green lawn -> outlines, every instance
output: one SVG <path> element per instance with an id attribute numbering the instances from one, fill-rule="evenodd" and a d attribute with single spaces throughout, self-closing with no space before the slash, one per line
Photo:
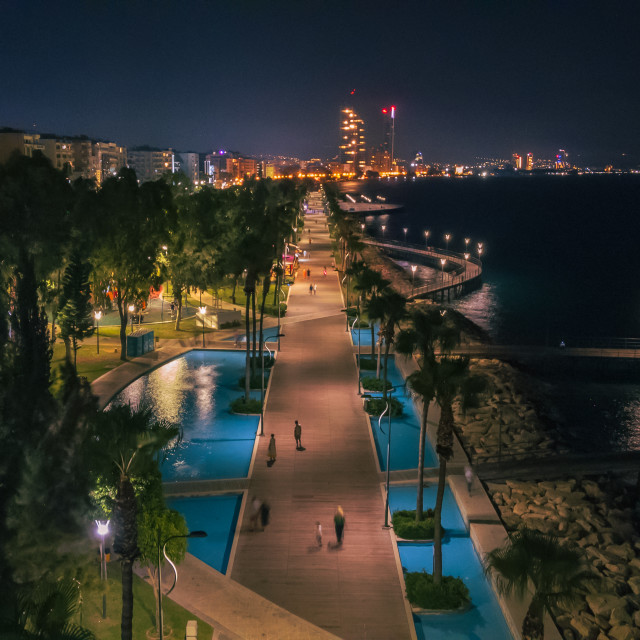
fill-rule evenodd
<path id="1" fill-rule="evenodd" d="M 202 325 L 200 320 L 194 316 L 180 321 L 180 331 L 175 330 L 175 324 L 166 322 L 160 323 L 149 323 L 145 322 L 140 325 L 140 329 L 146 329 L 154 331 L 154 337 L 162 339 L 187 339 L 196 336 L 202 336 Z M 119 339 L 120 333 L 120 327 L 115 326 L 100 327 L 100 335 L 101 341 L 103 336 Z M 205 333 L 211 333 L 217 330 L 205 326 Z M 127 334 L 130 334 L 130 327 L 127 327 Z M 134 330 L 138 330 L 138 326 L 134 324 Z"/>
<path id="2" fill-rule="evenodd" d="M 113 562 L 108 565 L 107 617 L 102 619 L 102 584 L 97 582 L 93 588 L 84 587 L 82 591 L 82 625 L 92 630 L 99 640 L 119 640 L 121 636 L 120 630 L 121 618 L 121 574 L 119 562 Z M 134 596 L 133 631 L 133 638 L 145 639 L 147 630 L 155 628 L 155 599 L 152 587 L 134 574 L 133 592 Z M 178 639 L 184 638 L 187 620 L 198 619 L 198 638 L 212 638 L 213 628 L 168 598 L 163 598 L 164 628 L 170 627 L 174 630 L 171 638 Z M 80 617 L 75 620 L 80 624 Z"/>

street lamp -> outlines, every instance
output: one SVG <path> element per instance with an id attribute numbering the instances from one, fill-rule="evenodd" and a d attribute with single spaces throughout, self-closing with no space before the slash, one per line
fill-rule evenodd
<path id="1" fill-rule="evenodd" d="M 172 586 L 169 590 L 166 595 L 170 594 L 177 584 L 177 570 L 174 564 L 166 554 L 166 546 L 169 541 L 179 538 L 202 538 L 207 537 L 207 532 L 199 530 L 191 532 L 185 535 L 176 535 L 168 537 L 161 545 L 160 540 L 160 530 L 158 530 L 158 556 L 157 560 L 158 566 L 158 594 L 159 616 L 159 640 L 163 640 L 163 624 L 162 593 L 161 552 L 172 567 L 174 572 L 174 582 Z"/>
<path id="2" fill-rule="evenodd" d="M 470 238 L 466 238 L 464 239 L 465 245 L 465 251 L 468 251 L 468 246 L 470 242 Z"/>
<path id="3" fill-rule="evenodd" d="M 109 531 L 109 519 L 103 522 L 96 519 L 97 532 L 100 537 L 101 542 L 100 546 L 101 562 L 101 580 L 105 582 L 103 594 L 103 611 L 102 615 L 103 619 L 106 619 L 107 615 L 106 592 L 107 572 L 105 545 L 105 537 Z"/>
<path id="4" fill-rule="evenodd" d="M 470 255 L 469 253 L 464 253 L 465 263 L 465 274 L 467 270 L 467 263 L 469 259 Z"/>
<path id="5" fill-rule="evenodd" d="M 428 241 L 430 233 L 430 230 L 425 230 L 424 232 L 426 244 L 426 248 L 428 251 Z"/>
<path id="6" fill-rule="evenodd" d="M 131 326 L 130 333 L 134 332 L 133 331 L 133 322 L 134 318 L 133 317 L 133 313 L 135 309 L 135 307 L 133 304 L 128 306 L 128 310 L 130 314 L 131 318 Z"/>
<path id="7" fill-rule="evenodd" d="M 201 315 L 202 325 L 202 347 L 204 350 L 205 346 L 205 317 L 207 309 L 207 305 L 199 307 L 198 308 Z"/>
<path id="8" fill-rule="evenodd" d="M 262 377 L 261 386 L 261 407 L 260 436 L 264 436 L 264 398 L 265 394 L 264 375 L 265 368 L 264 361 L 264 350 L 263 348 L 261 358 L 261 373 Z M 279 338 L 285 335 L 279 333 L 275 336 L 269 337 L 264 338 L 263 343 L 269 352 L 269 356 L 271 360 L 271 351 L 268 346 L 267 343 L 268 340 L 277 340 L 279 343 Z"/>
<path id="9" fill-rule="evenodd" d="M 362 236 L 363 235 L 364 235 L 365 228 L 365 224 L 363 223 L 361 223 Z"/>
<path id="10" fill-rule="evenodd" d="M 404 236 L 404 240 L 406 244 L 407 234 L 408 228 L 406 227 L 403 228 Z"/>
<path id="11" fill-rule="evenodd" d="M 97 327 L 97 334 L 96 332 L 97 338 L 97 354 L 99 354 L 99 322 L 102 316 L 102 312 L 100 311 L 95 311 L 94 313 L 94 317 L 96 321 Z"/>
<path id="12" fill-rule="evenodd" d="M 412 295 L 411 293 L 412 297 L 414 293 L 414 280 L 415 274 L 417 267 L 416 265 L 411 265 L 412 277 Z"/>
<path id="13" fill-rule="evenodd" d="M 483 252 L 483 243 L 478 243 L 477 248 L 477 252 L 480 259 Z"/>
<path id="14" fill-rule="evenodd" d="M 450 238 L 451 238 L 451 234 L 446 234 L 445 237 L 446 244 L 446 248 L 448 251 L 448 246 Z"/>
<path id="15" fill-rule="evenodd" d="M 381 226 L 383 237 L 383 239 L 385 235 L 386 225 L 381 225 Z"/>
<path id="16" fill-rule="evenodd" d="M 446 259 L 442 258 L 440 260 L 441 266 L 442 278 L 442 282 L 444 282 L 444 266 L 446 262 Z"/>

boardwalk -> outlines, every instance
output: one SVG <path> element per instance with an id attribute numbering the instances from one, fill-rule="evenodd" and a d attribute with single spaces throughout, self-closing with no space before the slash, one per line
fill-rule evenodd
<path id="1" fill-rule="evenodd" d="M 424 248 L 414 245 L 393 240 L 381 241 L 367 239 L 363 241 L 390 255 L 416 262 L 430 264 L 439 270 L 442 266 L 442 277 L 428 284 L 414 287 L 406 284 L 400 291 L 406 298 L 413 299 L 422 298 L 457 289 L 461 289 L 481 279 L 482 275 L 482 262 L 468 254 L 461 254 L 437 248 Z"/>
<path id="2" fill-rule="evenodd" d="M 384 520 L 383 500 L 368 427 L 356 389 L 356 370 L 345 323 L 337 275 L 330 269 L 329 241 L 322 216 L 310 222 L 313 260 L 301 265 L 311 269 L 311 281 L 318 284 L 317 296 L 309 295 L 309 280 L 298 279 L 291 292 L 281 352 L 274 370 L 265 417 L 265 433 L 276 435 L 278 455 L 275 465 L 269 469 L 266 464 L 267 437 L 261 439 L 251 481 L 251 491 L 271 504 L 271 523 L 263 533 L 249 532 L 247 512 L 240 533 L 231 578 L 300 617 L 344 639 L 390 640 L 410 638 L 413 630 L 408 617 L 390 533 L 380 528 Z M 343 506 L 346 517 L 345 540 L 341 547 L 334 546 L 333 515 L 338 504 Z M 303 451 L 296 451 L 293 433 L 294 418 L 301 422 Z M 314 526 L 317 519 L 323 524 L 324 544 L 320 549 L 314 547 Z M 324 265 L 329 266 L 326 279 L 321 274 Z M 307 230 L 302 246 L 309 248 Z"/>

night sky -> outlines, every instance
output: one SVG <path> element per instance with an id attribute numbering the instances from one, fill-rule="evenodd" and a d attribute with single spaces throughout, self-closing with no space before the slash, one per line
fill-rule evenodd
<path id="1" fill-rule="evenodd" d="M 549 158 L 563 147 L 577 163 L 579 158 L 607 161 L 624 153 L 640 158 L 640 4 L 637 0 L 589 2 L 507 0 L 443 1 L 244 1 L 93 0 L 77 1 L 1 0 L 0 5 L 0 126 L 30 129 L 35 121 L 38 133 L 84 134 L 132 146 L 142 144 L 201 152 L 221 147 L 251 154 L 275 154 L 328 158 L 337 154 L 339 106 L 352 105 L 365 119 L 367 146 L 382 141 L 381 107 L 396 104 L 396 155 L 407 158 L 421 150 L 426 160 L 470 162 L 475 156 L 509 157 L 515 152 Z"/>

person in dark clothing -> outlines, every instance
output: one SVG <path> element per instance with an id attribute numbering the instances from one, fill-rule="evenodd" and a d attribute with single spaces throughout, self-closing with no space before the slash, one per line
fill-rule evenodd
<path id="1" fill-rule="evenodd" d="M 337 542 L 338 546 L 342 544 L 343 533 L 345 522 L 345 518 L 343 510 L 341 506 L 338 506 L 334 518 L 334 523 L 336 535 Z"/>
<path id="2" fill-rule="evenodd" d="M 296 449 L 300 450 L 301 448 L 302 450 L 301 439 L 301 426 L 298 421 L 299 420 L 295 420 L 294 431 L 294 436 L 296 443 Z"/>

